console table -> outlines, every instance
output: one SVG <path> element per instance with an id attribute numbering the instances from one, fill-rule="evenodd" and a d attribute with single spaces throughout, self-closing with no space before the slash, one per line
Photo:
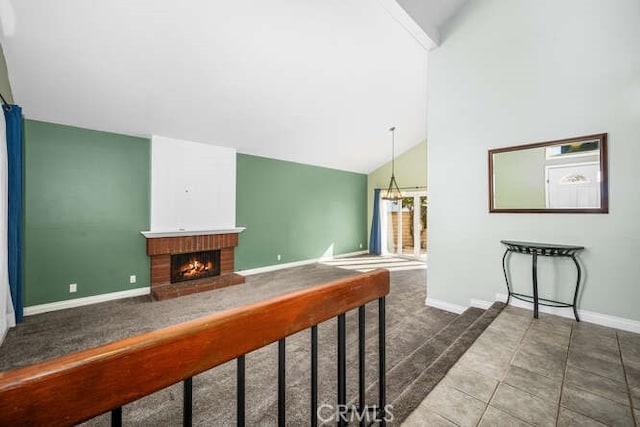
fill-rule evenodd
<path id="1" fill-rule="evenodd" d="M 504 274 L 508 291 L 507 306 L 511 297 L 513 297 L 528 302 L 532 302 L 534 306 L 534 318 L 538 318 L 538 306 L 541 305 L 555 307 L 572 307 L 576 321 L 580 321 L 576 306 L 581 277 L 581 269 L 576 257 L 577 252 L 585 248 L 581 246 L 565 245 L 517 241 L 501 240 L 501 243 L 507 247 L 502 260 Z M 537 272 L 537 256 L 566 257 L 571 258 L 575 264 L 577 269 L 577 279 L 574 292 L 573 302 L 569 303 L 540 298 L 538 295 Z M 529 295 L 513 292 L 510 285 L 507 273 L 507 255 L 511 252 L 532 255 L 532 270 L 533 296 Z"/>

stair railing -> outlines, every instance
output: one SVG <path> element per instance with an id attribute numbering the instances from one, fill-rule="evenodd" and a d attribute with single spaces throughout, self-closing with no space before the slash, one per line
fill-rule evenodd
<path id="1" fill-rule="evenodd" d="M 231 360 L 237 359 L 237 426 L 245 426 L 245 354 L 278 341 L 278 426 L 286 424 L 286 384 L 285 351 L 286 337 L 306 329 L 311 331 L 311 368 L 310 425 L 318 426 L 318 337 L 317 324 L 338 317 L 337 368 L 337 408 L 347 408 L 346 377 L 346 340 L 345 313 L 358 307 L 359 329 L 359 390 L 357 414 L 363 425 L 369 409 L 365 402 L 365 304 L 378 300 L 379 392 L 377 406 L 373 408 L 374 418 L 385 426 L 385 297 L 389 292 L 389 273 L 386 269 L 371 272 L 339 280 L 204 317 L 11 371 L 0 373 L 0 425 L 74 425 L 111 410 L 112 426 L 122 425 L 122 406 L 176 383 L 183 382 L 183 425 L 190 426 L 192 422 L 192 377 Z M 347 424 L 346 410 L 337 417 L 337 425 Z"/>

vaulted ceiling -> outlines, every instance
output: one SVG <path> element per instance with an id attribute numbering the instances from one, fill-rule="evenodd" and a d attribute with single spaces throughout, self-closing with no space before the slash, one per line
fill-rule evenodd
<path id="1" fill-rule="evenodd" d="M 233 147 L 239 152 L 365 173 L 390 160 L 389 126 L 395 125 L 397 154 L 426 139 L 426 82 L 427 50 L 436 39 L 439 23 L 414 17 L 414 23 L 393 0 L 262 1 L 161 0 L 0 0 L 0 39 L 5 55 L 15 102 L 22 105 L 27 118 L 140 136 L 158 135 Z M 452 2 L 431 0 L 421 3 L 399 0 L 409 13 L 425 15 L 424 5 L 431 2 L 438 11 Z"/>

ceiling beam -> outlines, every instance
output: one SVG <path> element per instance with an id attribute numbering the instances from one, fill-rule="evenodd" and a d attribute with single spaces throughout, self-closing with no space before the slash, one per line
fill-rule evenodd
<path id="1" fill-rule="evenodd" d="M 396 0 L 379 0 L 384 9 L 426 50 L 428 51 L 438 46 L 440 37 L 438 27 L 423 24 L 422 26 L 417 24 L 404 8 L 398 4 Z"/>

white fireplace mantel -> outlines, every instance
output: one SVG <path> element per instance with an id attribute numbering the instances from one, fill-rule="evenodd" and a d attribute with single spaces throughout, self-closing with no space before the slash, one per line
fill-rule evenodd
<path id="1" fill-rule="evenodd" d="M 146 239 L 153 238 L 175 237 L 186 236 L 193 236 L 206 235 L 223 234 L 240 233 L 246 229 L 245 227 L 234 227 L 232 228 L 216 228 L 201 230 L 182 230 L 150 231 L 141 231 L 141 233 Z"/>

